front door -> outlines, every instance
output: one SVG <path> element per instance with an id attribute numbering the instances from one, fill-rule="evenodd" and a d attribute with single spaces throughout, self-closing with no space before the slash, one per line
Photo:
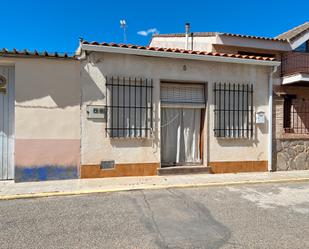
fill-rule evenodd
<path id="1" fill-rule="evenodd" d="M 0 180 L 9 180 L 14 178 L 14 123 L 14 67 L 0 66 Z"/>
<path id="2" fill-rule="evenodd" d="M 188 165 L 202 164 L 201 155 L 201 133 L 203 125 L 203 116 L 206 103 L 205 98 L 205 88 L 204 84 L 189 84 L 161 83 L 161 154 L 161 166 Z"/>
<path id="3" fill-rule="evenodd" d="M 200 152 L 200 142 L 201 120 L 201 109 L 195 108 L 161 108 L 161 162 L 163 166 L 178 165 L 199 164 L 201 163 Z"/>

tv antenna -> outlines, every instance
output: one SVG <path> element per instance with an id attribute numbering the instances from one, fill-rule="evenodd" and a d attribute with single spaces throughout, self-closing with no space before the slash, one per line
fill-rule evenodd
<path id="1" fill-rule="evenodd" d="M 123 39 L 125 45 L 127 42 L 127 36 L 126 32 L 127 26 L 126 22 L 123 18 L 121 21 L 120 19 L 120 26 L 123 30 Z"/>

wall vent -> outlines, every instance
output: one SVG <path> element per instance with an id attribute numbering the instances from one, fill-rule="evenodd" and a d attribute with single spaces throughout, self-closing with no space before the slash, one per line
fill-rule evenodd
<path id="1" fill-rule="evenodd" d="M 109 161 L 101 161 L 100 165 L 100 169 L 114 169 L 115 167 L 115 161 L 113 160 Z"/>

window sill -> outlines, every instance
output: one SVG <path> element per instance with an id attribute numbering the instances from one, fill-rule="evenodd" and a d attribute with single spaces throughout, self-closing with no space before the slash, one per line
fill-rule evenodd
<path id="1" fill-rule="evenodd" d="M 279 139 L 296 139 L 294 140 L 300 139 L 304 139 L 309 140 L 309 134 L 300 134 L 288 133 L 284 133 L 282 134 L 278 137 L 276 138 Z"/>
<path id="2" fill-rule="evenodd" d="M 230 137 L 226 136 L 228 137 L 215 137 L 216 139 L 221 140 L 250 140 L 253 138 L 251 137 Z"/>
<path id="3" fill-rule="evenodd" d="M 108 137 L 109 139 L 114 140 L 152 140 L 154 139 L 153 136 L 148 136 L 150 137 Z"/>

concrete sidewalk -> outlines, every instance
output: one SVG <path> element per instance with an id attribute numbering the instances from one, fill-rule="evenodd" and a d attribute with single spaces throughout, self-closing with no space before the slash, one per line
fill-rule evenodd
<path id="1" fill-rule="evenodd" d="M 74 195 L 96 193 L 102 193 L 146 189 L 178 188 L 195 187 L 224 186 L 222 185 L 252 184 L 265 183 L 288 182 L 309 181 L 309 170 L 305 171 L 299 171 L 279 172 L 267 173 L 269 172 L 257 173 L 220 174 L 200 174 L 182 175 L 162 176 L 140 177 L 130 177 L 95 179 L 85 179 L 67 180 L 53 181 L 37 182 L 15 183 L 12 181 L 8 181 L 0 182 L 0 200 L 16 199 L 21 198 L 30 198 L 55 196 Z"/>

